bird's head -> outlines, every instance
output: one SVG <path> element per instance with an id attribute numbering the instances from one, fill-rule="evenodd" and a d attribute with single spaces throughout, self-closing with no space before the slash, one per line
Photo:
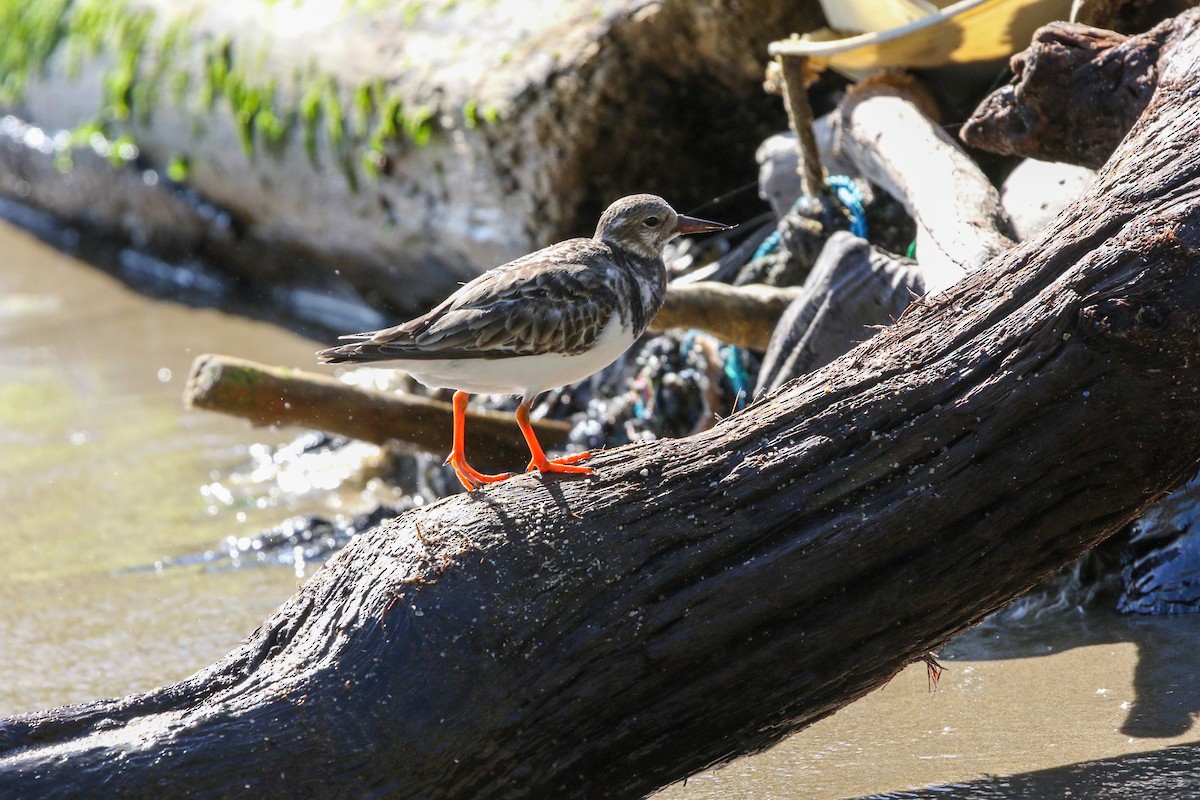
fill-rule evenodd
<path id="1" fill-rule="evenodd" d="M 730 229 L 731 226 L 680 215 L 663 199 L 655 195 L 639 194 L 623 198 L 611 204 L 601 217 L 594 238 L 616 248 L 650 259 L 661 259 L 665 245 L 677 235 Z"/>

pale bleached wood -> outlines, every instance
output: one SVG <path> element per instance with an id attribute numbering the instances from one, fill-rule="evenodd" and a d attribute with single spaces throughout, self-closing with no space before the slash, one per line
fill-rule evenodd
<path id="1" fill-rule="evenodd" d="M 975 163 L 923 109 L 929 107 L 918 84 L 906 77 L 885 75 L 855 86 L 838 108 L 836 149 L 859 168 L 864 176 L 901 202 L 917 223 L 917 258 L 923 272 L 927 292 L 934 293 L 952 285 L 1013 245 L 1009 223 L 1000 203 L 999 193 Z"/>

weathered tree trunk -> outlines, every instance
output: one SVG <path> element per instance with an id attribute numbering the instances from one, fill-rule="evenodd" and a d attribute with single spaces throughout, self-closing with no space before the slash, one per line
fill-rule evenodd
<path id="1" fill-rule="evenodd" d="M 1040 236 L 1011 250 L 856 350 L 696 437 L 612 450 L 595 459 L 596 476 L 575 481 L 529 475 L 437 503 L 364 534 L 328 564 L 229 657 L 179 684 L 142 695 L 18 717 L 0 726 L 0 797 L 118 796 L 129 797 L 636 797 L 698 769 L 761 748 L 843 707 L 1109 534 L 1193 473 L 1200 458 L 1200 176 L 1200 13 L 1188 13 L 1177 26 L 1173 60 L 1148 108 L 1089 194 Z"/>
<path id="2" fill-rule="evenodd" d="M 1160 59 L 1170 56 L 1163 43 L 1176 41 L 1177 18 L 1172 18 L 1143 34 L 1131 37 L 1068 22 L 1052 23 L 1039 30 L 1028 49 L 1012 57 L 1013 81 L 981 104 L 961 130 L 961 138 L 971 146 L 1003 154 L 1017 154 L 1048 161 L 1058 161 L 1096 168 L 1104 163 L 1149 102 L 1161 70 Z"/>

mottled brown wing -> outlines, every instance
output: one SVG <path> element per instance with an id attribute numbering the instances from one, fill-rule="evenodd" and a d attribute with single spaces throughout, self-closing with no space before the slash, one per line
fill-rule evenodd
<path id="1" fill-rule="evenodd" d="M 572 354 L 584 351 L 594 343 L 617 308 L 613 255 L 607 246 L 588 238 L 564 242 L 496 268 L 468 283 L 427 314 L 393 328 L 345 337 L 362 340 L 318 353 L 330 363 L 355 361 L 492 358 L 503 358 L 557 352 Z"/>

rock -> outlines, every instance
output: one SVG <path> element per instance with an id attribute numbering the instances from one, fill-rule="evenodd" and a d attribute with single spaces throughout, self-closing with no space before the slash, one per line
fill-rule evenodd
<path id="1" fill-rule="evenodd" d="M 141 0 L 125 3 L 75 3 L 61 19 L 38 4 L 15 4 L 8 21 L 11 35 L 29 46 L 6 54 L 0 109 L 46 132 L 52 150 L 18 146 L 0 165 L 0 189 L 74 221 L 131 236 L 116 203 L 135 208 L 124 189 L 109 193 L 89 171 L 87 193 L 70 189 L 71 173 L 50 174 L 45 163 L 87 162 L 89 148 L 153 183 L 147 203 L 174 206 L 178 191 L 225 217 L 229 229 L 197 233 L 187 213 L 183 240 L 230 258 L 232 268 L 256 282 L 302 281 L 313 269 L 334 271 L 376 304 L 415 311 L 473 274 L 559 237 L 591 232 L 599 213 L 615 196 L 635 191 L 658 191 L 682 208 L 745 180 L 756 141 L 783 118 L 779 102 L 759 89 L 768 41 L 817 24 L 815 3 L 782 4 L 763 0 L 711 5 L 672 0 L 571 0 L 552 4 L 502 0 L 386 4 L 362 2 L 217 3 L 212 0 Z M 151 244 L 169 236 L 171 227 L 151 220 L 142 236 Z M 25 158 L 44 165 L 21 178 L 13 162 Z M 61 130 L 79 132 L 72 143 L 54 134 Z"/>
<path id="2" fill-rule="evenodd" d="M 1128 545 L 1130 555 L 1121 575 L 1121 589 L 1117 604 L 1118 609 L 1124 613 L 1167 614 L 1200 611 L 1200 487 L 1200 481 L 1194 479 L 1181 489 L 1169 495 L 1134 522 Z"/>

